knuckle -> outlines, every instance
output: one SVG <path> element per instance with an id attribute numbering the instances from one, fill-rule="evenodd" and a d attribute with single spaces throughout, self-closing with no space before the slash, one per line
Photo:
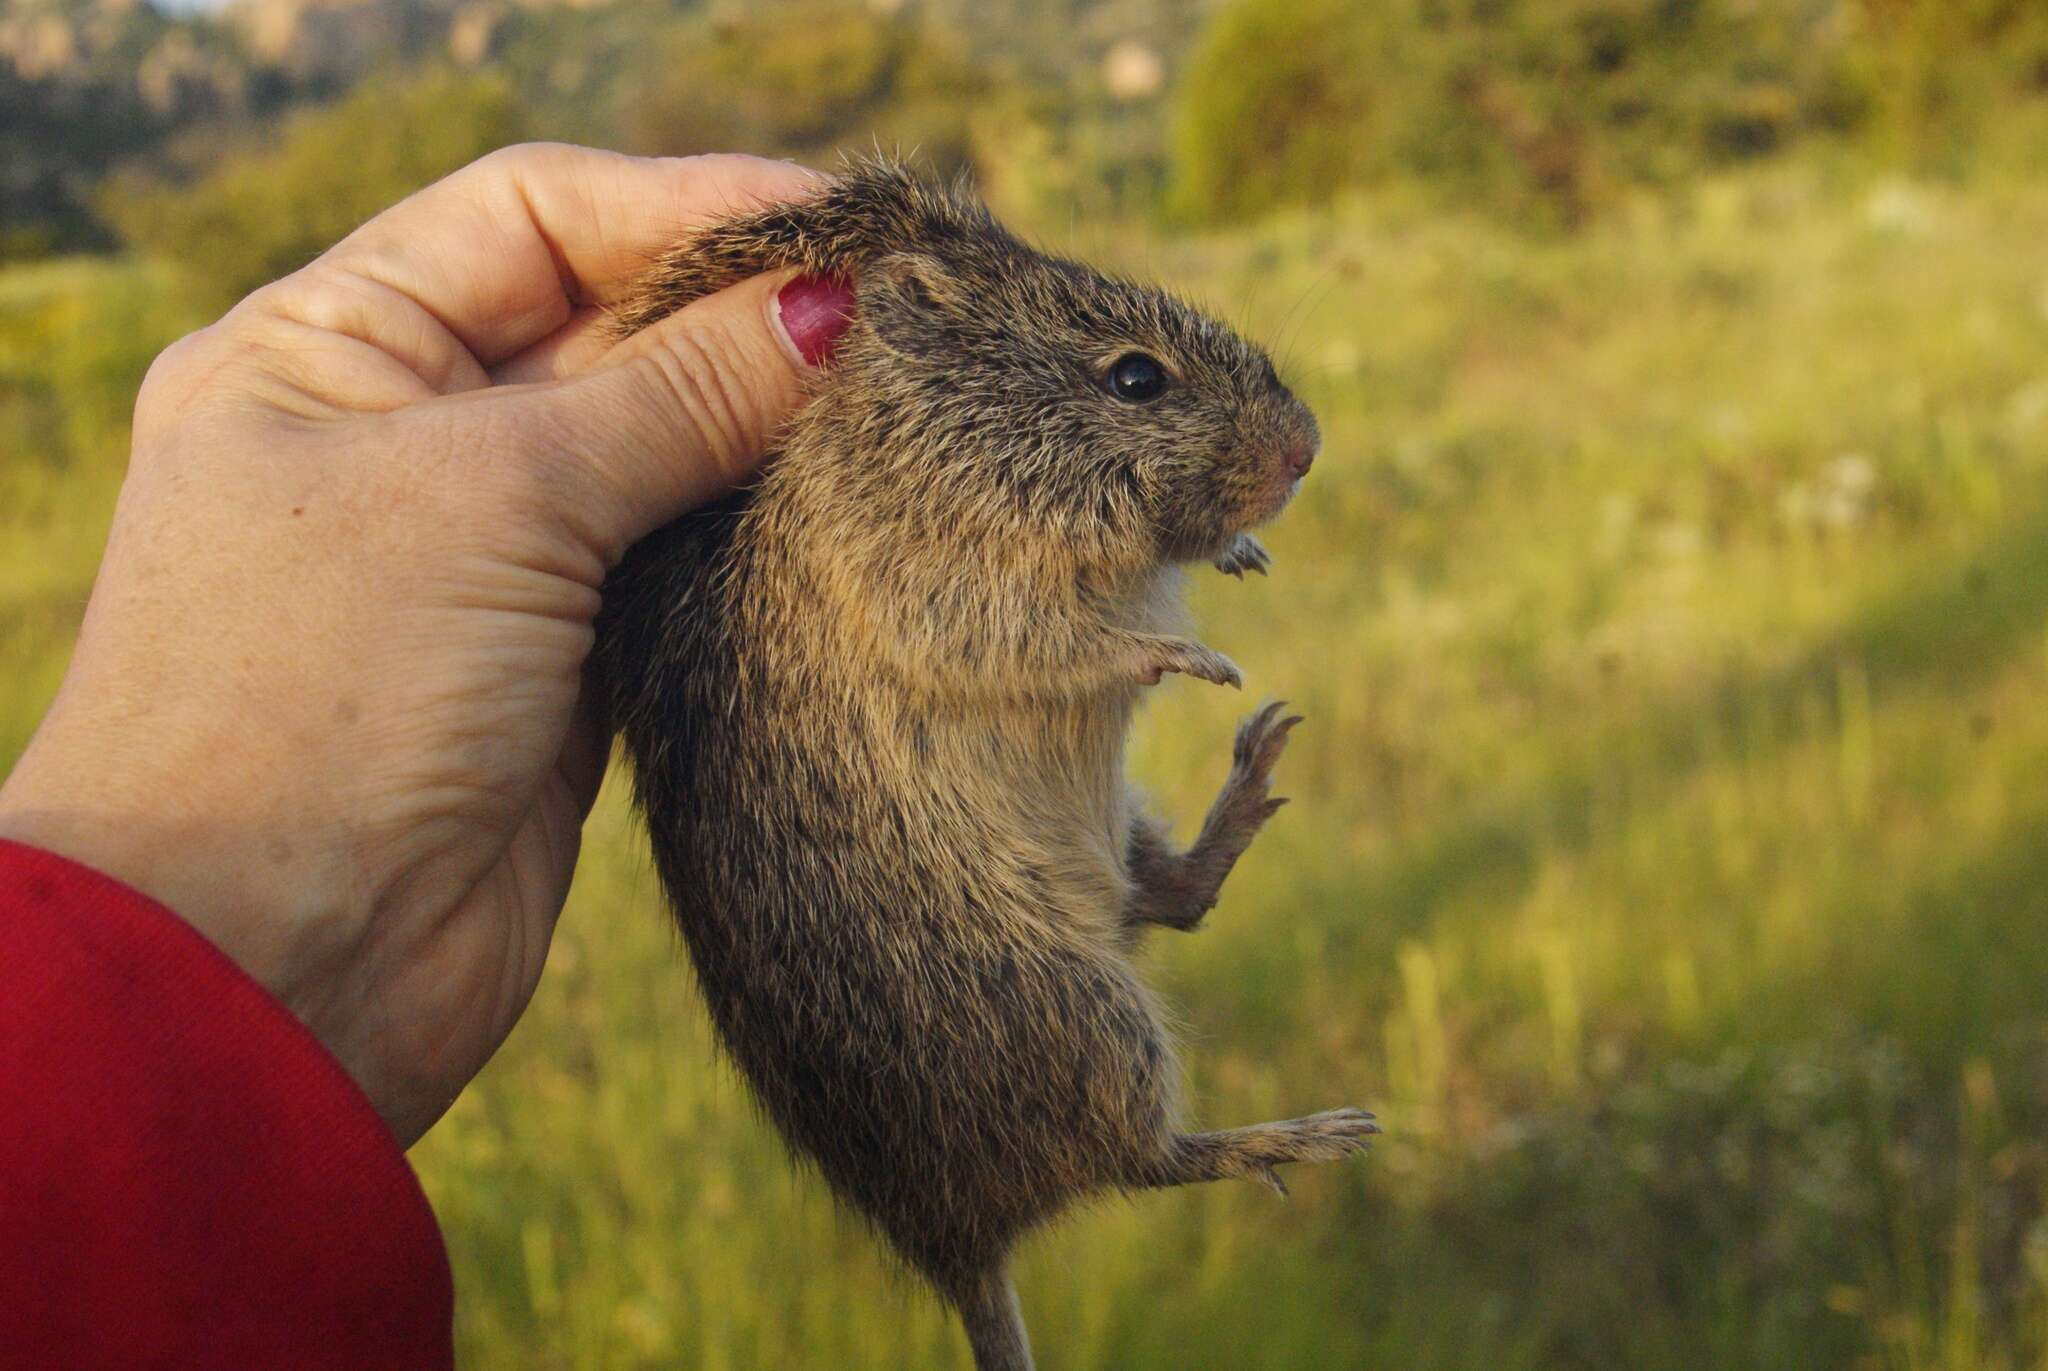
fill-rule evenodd
<path id="1" fill-rule="evenodd" d="M 339 333 L 354 332 L 367 307 L 368 283 L 358 274 L 338 268 L 323 258 L 264 289 L 262 303 L 266 310 L 312 328 Z"/>
<path id="2" fill-rule="evenodd" d="M 186 381 L 198 368 L 200 357 L 214 333 L 211 326 L 184 335 L 165 348 L 155 357 L 146 371 L 138 393 L 137 416 L 161 403 L 175 403 L 175 397 L 184 390 Z"/>
<path id="3" fill-rule="evenodd" d="M 471 165 L 470 170 L 476 174 L 508 178 L 516 181 L 539 175 L 558 168 L 582 150 L 569 144 L 549 141 L 529 141 L 507 145 L 486 154 Z"/>
<path id="4" fill-rule="evenodd" d="M 267 283 L 248 294 L 225 315 L 221 324 L 238 327 L 246 325 L 249 320 L 289 315 L 291 303 L 305 287 L 308 276 L 316 264 L 309 264 Z"/>

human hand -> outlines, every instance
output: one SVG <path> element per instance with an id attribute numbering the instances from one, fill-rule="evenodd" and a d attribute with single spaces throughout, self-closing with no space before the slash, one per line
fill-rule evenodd
<path id="1" fill-rule="evenodd" d="M 131 464 L 70 669 L 55 704 L 0 794 L 0 835 L 54 850 L 122 879 L 174 909 L 281 1000 L 335 1054 L 407 1146 L 437 1118 L 506 1036 L 536 987 L 610 742 L 583 702 L 582 675 L 604 575 L 633 540 L 747 477 L 851 306 L 840 288 L 781 275 L 740 283 L 617 345 L 602 330 L 602 310 L 659 249 L 693 226 L 812 189 L 818 177 L 790 165 L 738 157 L 652 161 L 554 145 L 495 153 L 380 215 L 306 268 L 263 289 L 156 359 L 137 398 Z"/>

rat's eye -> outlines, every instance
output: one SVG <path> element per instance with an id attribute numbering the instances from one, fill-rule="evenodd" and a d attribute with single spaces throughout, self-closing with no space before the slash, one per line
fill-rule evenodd
<path id="1" fill-rule="evenodd" d="M 1107 388 L 1116 398 L 1131 403 L 1146 403 L 1158 397 L 1168 386 L 1168 376 L 1162 364 L 1146 354 L 1134 352 L 1122 356 L 1111 365 L 1106 377 Z"/>

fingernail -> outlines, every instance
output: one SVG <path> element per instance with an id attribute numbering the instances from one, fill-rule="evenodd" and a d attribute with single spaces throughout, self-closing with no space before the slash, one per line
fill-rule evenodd
<path id="1" fill-rule="evenodd" d="M 855 300 L 850 286 L 843 281 L 801 274 L 784 285 L 777 298 L 777 315 L 783 331 L 793 351 L 806 365 L 819 366 L 831 360 L 837 341 L 850 324 Z"/>

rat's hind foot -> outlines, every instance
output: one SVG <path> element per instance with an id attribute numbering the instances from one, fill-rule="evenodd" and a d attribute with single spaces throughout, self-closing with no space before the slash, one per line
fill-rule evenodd
<path id="1" fill-rule="evenodd" d="M 1263 575 L 1267 574 L 1271 565 L 1271 555 L 1256 538 L 1248 534 L 1240 534 L 1218 555 L 1213 564 L 1218 571 L 1241 579 L 1245 571 L 1253 571 Z"/>
<path id="2" fill-rule="evenodd" d="M 1220 1131 L 1175 1135 L 1163 1155 L 1137 1182 L 1149 1186 L 1171 1186 L 1225 1179 L 1251 1179 L 1285 1196 L 1287 1191 L 1275 1168 L 1287 1164 L 1336 1160 L 1367 1149 L 1371 1137 L 1381 1132 L 1372 1113 L 1354 1108 L 1340 1108 L 1297 1119 Z"/>
<path id="3" fill-rule="evenodd" d="M 1183 853 L 1173 853 L 1157 821 L 1142 820 L 1132 829 L 1128 861 L 1134 891 L 1125 913 L 1129 923 L 1155 923 L 1185 931 L 1195 928 L 1218 899 L 1221 885 L 1263 824 L 1288 801 L 1267 794 L 1272 770 L 1300 716 L 1285 714 L 1285 701 L 1275 701 L 1240 722 L 1234 742 L 1232 768 L 1193 845 Z"/>
<path id="4" fill-rule="evenodd" d="M 1285 714 L 1286 701 L 1272 701 L 1240 722 L 1233 740 L 1232 769 L 1204 825 L 1204 837 L 1223 826 L 1248 824 L 1252 831 L 1285 800 L 1269 801 L 1266 797 L 1272 769 L 1284 749 L 1292 728 L 1303 721 L 1302 716 Z"/>

